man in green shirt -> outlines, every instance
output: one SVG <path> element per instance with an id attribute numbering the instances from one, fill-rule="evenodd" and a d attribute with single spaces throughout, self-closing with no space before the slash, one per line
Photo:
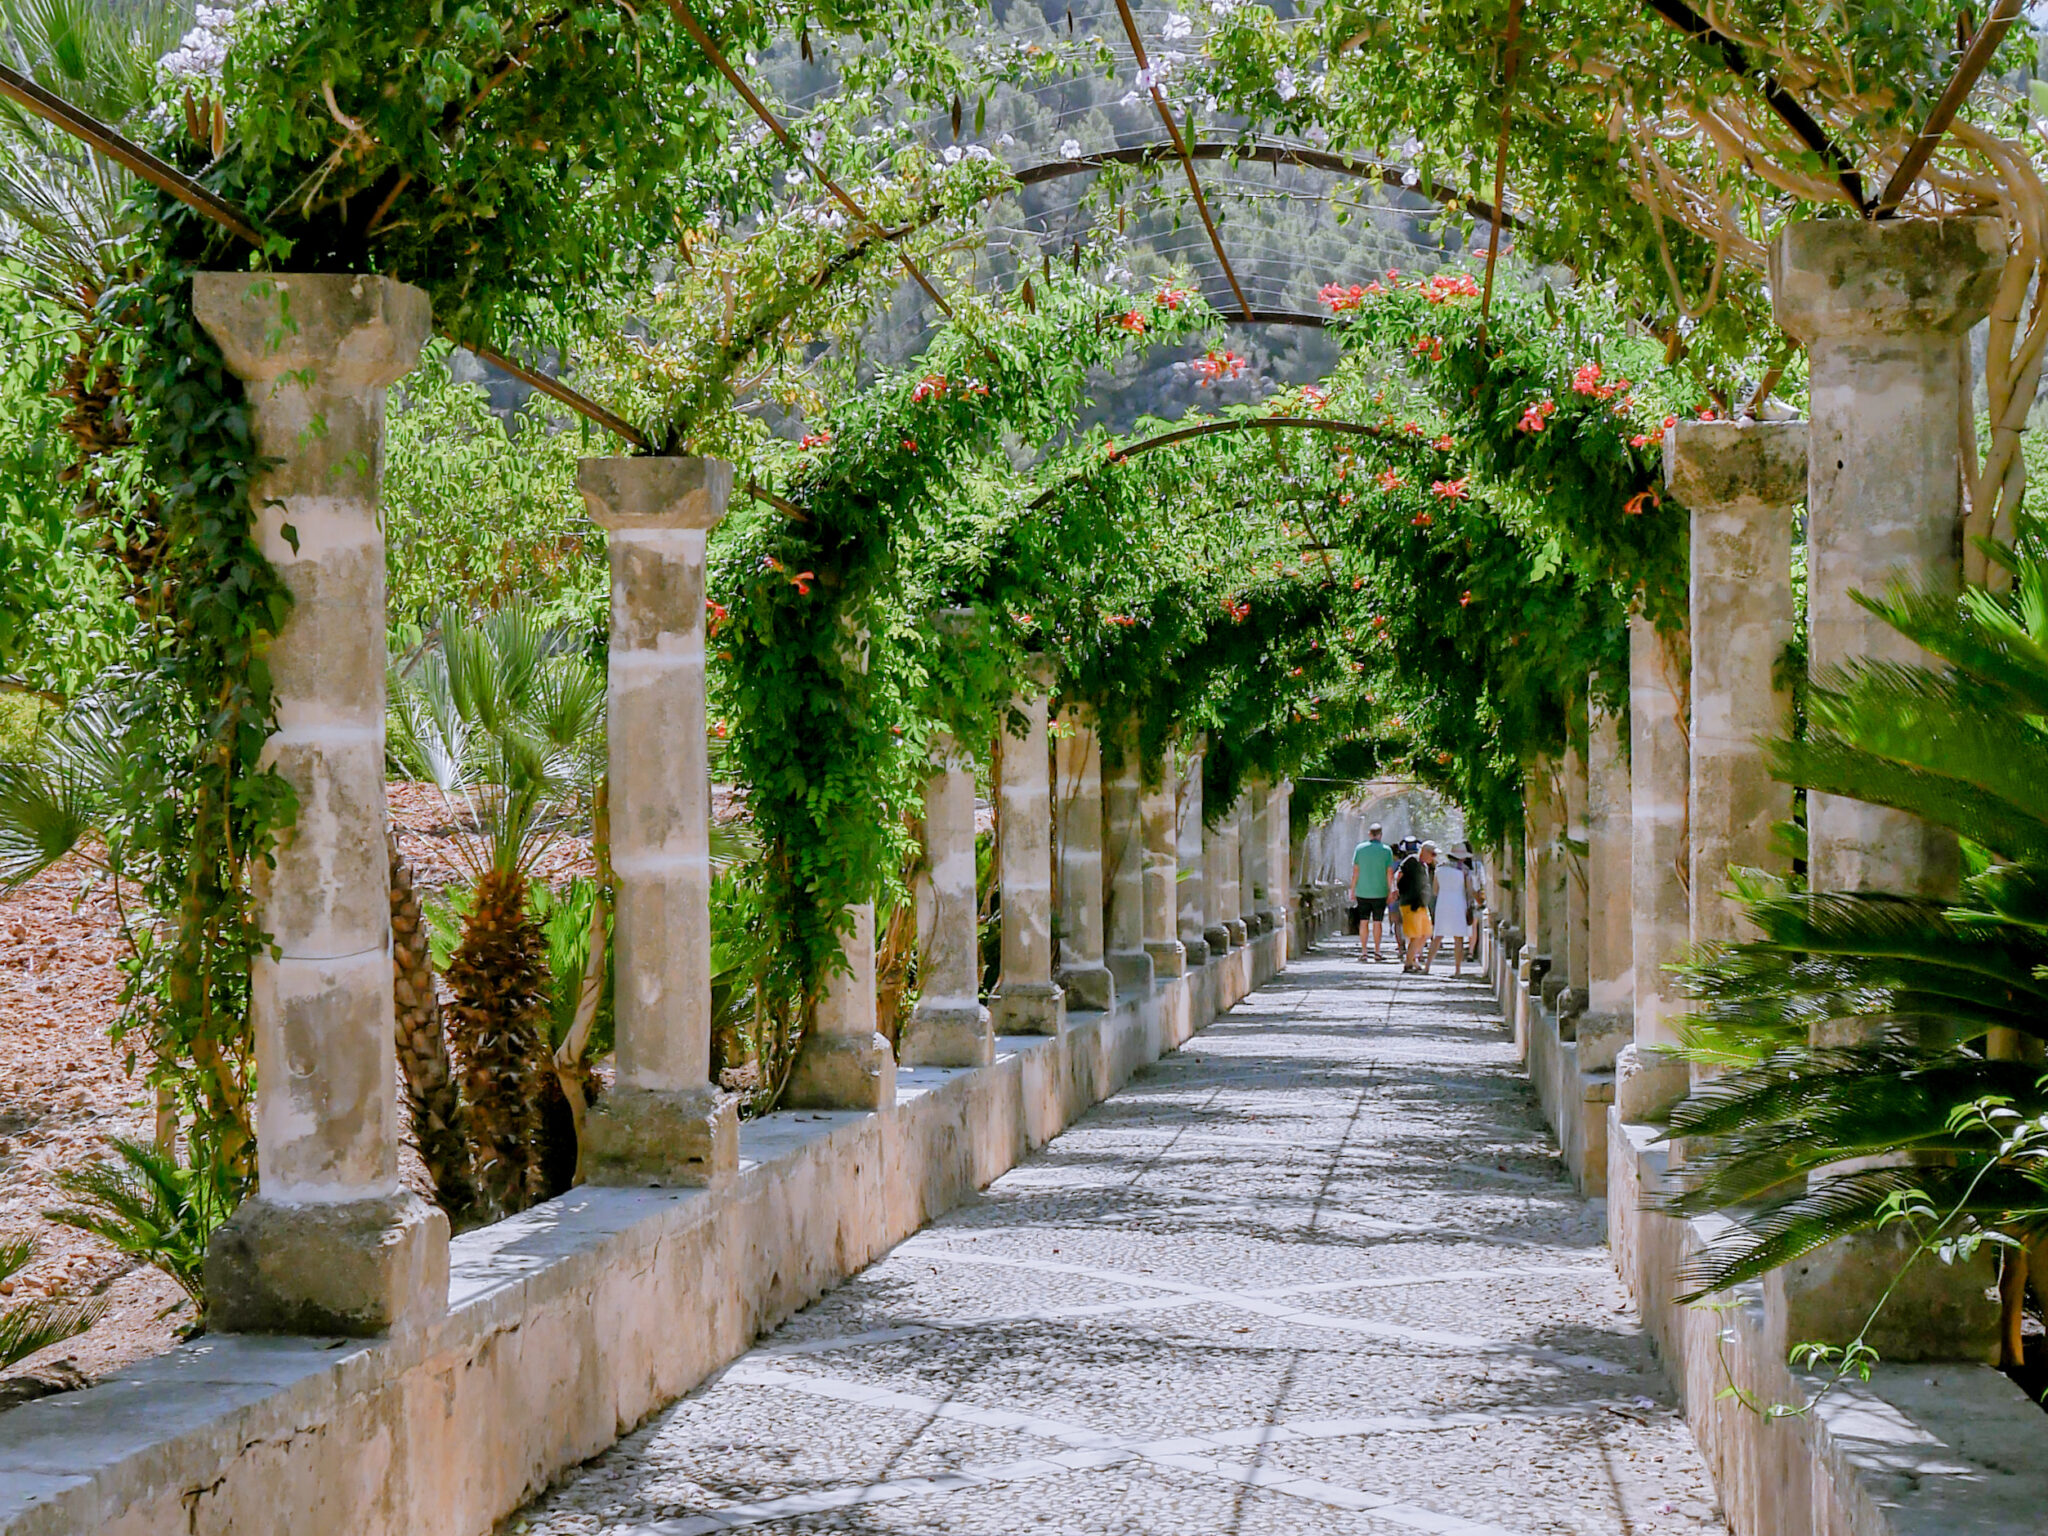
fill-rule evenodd
<path id="1" fill-rule="evenodd" d="M 1368 840 L 1355 847 L 1349 899 L 1353 904 L 1353 917 L 1358 929 L 1361 962 L 1379 962 L 1388 899 L 1392 888 L 1392 875 L 1396 862 L 1392 851 L 1382 840 L 1382 827 L 1376 823 L 1368 828 Z"/>

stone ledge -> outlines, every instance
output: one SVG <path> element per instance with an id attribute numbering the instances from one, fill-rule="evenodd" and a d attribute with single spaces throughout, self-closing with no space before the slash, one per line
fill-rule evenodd
<path id="1" fill-rule="evenodd" d="M 1105 1014 L 1073 1014 L 1065 1036 L 1001 1038 L 991 1067 L 901 1069 L 896 1106 L 883 1112 L 789 1111 L 744 1126 L 738 1174 L 718 1190 L 585 1188 L 450 1243 L 450 1312 L 397 1337 L 365 1341 L 247 1336 L 205 1337 L 84 1391 L 41 1400 L 0 1416 L 0 1536 L 347 1532 L 349 1536 L 481 1536 L 569 1466 L 588 1459 L 748 1348 L 757 1336 L 982 1187 L 1283 967 L 1276 933 Z"/>
<path id="2" fill-rule="evenodd" d="M 1673 1305 L 1679 1267 L 1711 1236 L 1712 1221 L 1677 1221 L 1641 1210 L 1643 1193 L 1660 1188 L 1669 1171 L 1666 1150 L 1651 1146 L 1655 1128 L 1625 1124 L 1611 1111 L 1608 1128 L 1610 1241 L 1615 1262 L 1684 1404 L 1734 1534 L 1744 1536 L 2036 1536 L 2048 1506 L 2048 1459 L 2042 1456 L 2043 1412 L 1998 1371 L 1976 1364 L 1879 1365 L 1869 1382 L 1839 1385 L 1807 1416 L 1769 1420 L 1720 1394 L 1732 1377 L 1752 1397 L 1771 1403 L 1805 1403 L 1819 1389 L 1818 1379 L 1792 1370 L 1767 1346 L 1762 1284 L 1743 1287 L 1721 1311 Z"/>
<path id="3" fill-rule="evenodd" d="M 1528 998 L 1528 1029 L 1523 1042 L 1525 1064 L 1545 1116 L 1557 1137 L 1563 1157 L 1580 1192 L 1593 1200 L 1605 1196 L 1608 1186 L 1607 1110 L 1615 1095 L 1615 1077 L 1612 1071 L 1589 1072 L 1580 1069 L 1578 1042 L 1563 1040 L 1557 1015 L 1534 997 Z"/>

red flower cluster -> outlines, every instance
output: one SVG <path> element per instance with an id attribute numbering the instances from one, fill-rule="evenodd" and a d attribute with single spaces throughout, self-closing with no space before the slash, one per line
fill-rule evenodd
<path id="1" fill-rule="evenodd" d="M 1427 527 L 1433 525 L 1433 515 L 1427 511 L 1421 511 L 1410 521 L 1413 526 Z M 1438 481 L 1439 486 L 1443 483 Z"/>
<path id="2" fill-rule="evenodd" d="M 1329 397 L 1327 392 L 1315 386 L 1305 386 L 1302 391 L 1303 408 L 1311 412 L 1319 412 L 1326 407 Z"/>
<path id="3" fill-rule="evenodd" d="M 1155 304 L 1170 311 L 1177 311 L 1191 296 L 1190 291 L 1174 286 L 1168 286 L 1162 288 L 1155 296 Z"/>
<path id="4" fill-rule="evenodd" d="M 1134 627 L 1138 621 L 1135 616 L 1127 614 L 1110 614 L 1105 616 L 1105 623 L 1125 628 Z"/>
<path id="5" fill-rule="evenodd" d="M 901 446 L 903 450 L 913 454 L 918 452 L 918 445 L 915 439 L 906 437 L 901 442 Z"/>
<path id="6" fill-rule="evenodd" d="M 1212 350 L 1191 364 L 1192 369 L 1205 384 L 1227 381 L 1237 378 L 1244 372 L 1247 360 L 1232 351 L 1219 352 Z"/>
<path id="7" fill-rule="evenodd" d="M 1555 413 L 1556 405 L 1554 400 L 1547 397 L 1526 408 L 1518 424 L 1518 429 L 1526 434 L 1544 431 L 1548 420 Z"/>
<path id="8" fill-rule="evenodd" d="M 1226 596 L 1220 601 L 1224 611 L 1230 615 L 1234 622 L 1242 623 L 1249 617 L 1251 610 L 1250 601 L 1234 599 Z"/>
<path id="9" fill-rule="evenodd" d="M 1380 487 L 1383 491 L 1390 492 L 1406 483 L 1404 478 L 1397 472 L 1391 469 L 1380 471 L 1377 478 Z"/>
<path id="10" fill-rule="evenodd" d="M 1433 441 L 1432 445 L 1437 451 L 1445 453 L 1453 452 L 1457 446 L 1455 440 L 1450 434 L 1445 433 Z"/>
<path id="11" fill-rule="evenodd" d="M 1574 392 L 1584 395 L 1605 398 L 1601 391 L 1602 366 L 1596 362 L 1589 362 L 1579 367 L 1573 374 L 1571 385 Z"/>
<path id="12" fill-rule="evenodd" d="M 1426 358 L 1432 361 L 1441 361 L 1443 357 L 1443 344 L 1440 336 L 1417 336 L 1411 349 L 1415 356 Z"/>
<path id="13" fill-rule="evenodd" d="M 802 436 L 799 443 L 800 450 L 809 451 L 829 446 L 833 439 L 830 431 L 821 431 L 816 433 L 808 433 Z"/>
<path id="14" fill-rule="evenodd" d="M 1646 447 L 1652 442 L 1652 438 L 1647 434 L 1639 434 L 1629 439 L 1630 447 L 1640 449 Z"/>
<path id="15" fill-rule="evenodd" d="M 1461 272 L 1454 274 L 1439 273 L 1422 286 L 1421 290 L 1428 301 L 1433 304 L 1441 304 L 1455 297 L 1479 297 L 1482 291 L 1475 279 L 1468 273 Z"/>
<path id="16" fill-rule="evenodd" d="M 714 600 L 706 598 L 706 609 L 709 616 L 708 633 L 715 636 L 721 626 L 729 617 L 729 611 L 726 606 L 718 603 Z"/>
<path id="17" fill-rule="evenodd" d="M 1149 324 L 1145 317 L 1136 310 L 1131 310 L 1119 317 L 1117 324 L 1123 329 L 1133 334 L 1143 334 L 1148 330 Z"/>
<path id="18" fill-rule="evenodd" d="M 1420 437 L 1423 431 L 1422 427 L 1412 420 L 1401 423 L 1401 432 L 1411 436 Z"/>
<path id="19" fill-rule="evenodd" d="M 1461 607 L 1470 605 L 1473 600 L 1473 594 L 1469 589 L 1461 594 L 1459 601 Z"/>
<path id="20" fill-rule="evenodd" d="M 1629 515 L 1641 515 L 1645 510 L 1645 503 L 1661 507 L 1661 496 L 1653 489 L 1646 489 L 1632 497 L 1624 504 L 1623 511 Z"/>
<path id="21" fill-rule="evenodd" d="M 1464 501 L 1469 499 L 1468 481 L 1469 477 L 1461 477 L 1450 481 L 1439 480 L 1432 483 L 1432 493 L 1441 498 L 1452 501 Z"/>
<path id="22" fill-rule="evenodd" d="M 1346 287 L 1333 282 L 1323 285 L 1318 294 L 1319 299 L 1333 314 L 1360 310 L 1367 295 L 1367 289 L 1357 284 Z"/>

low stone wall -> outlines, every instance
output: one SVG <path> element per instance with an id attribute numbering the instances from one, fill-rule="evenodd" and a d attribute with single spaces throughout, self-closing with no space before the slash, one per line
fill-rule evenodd
<path id="1" fill-rule="evenodd" d="M 1757 1406 L 1809 1403 L 1823 1383 L 1785 1365 L 1783 1345 L 1768 1337 L 1763 1283 L 1743 1287 L 1724 1308 L 1674 1306 L 1677 1275 L 1713 1234 L 1712 1221 L 1678 1221 L 1642 1210 L 1642 1198 L 1661 1189 L 1669 1175 L 1667 1150 L 1651 1145 L 1655 1128 L 1625 1124 L 1611 1112 L 1608 1130 L 1610 1243 L 1615 1263 L 1682 1398 L 1732 1531 L 1741 1536 L 2034 1536 L 2048 1528 L 2048 1420 L 2000 1371 L 1970 1363 L 1879 1365 L 1870 1381 L 1838 1384 L 1803 1415 L 1771 1419 L 1723 1392 L 1732 1382 Z"/>
<path id="2" fill-rule="evenodd" d="M 1527 1034 L 1522 1043 L 1525 1064 L 1546 1118 L 1557 1136 L 1564 1159 L 1579 1190 L 1590 1198 L 1604 1197 L 1608 1188 L 1607 1113 L 1614 1100 L 1615 1076 L 1611 1063 L 1605 1071 L 1586 1071 L 1580 1067 L 1581 1051 L 1579 1041 L 1563 1039 L 1559 1018 L 1537 998 L 1530 999 Z"/>
<path id="3" fill-rule="evenodd" d="M 1288 934 L 1276 930 L 1107 1014 L 1072 1013 L 1066 1036 L 1005 1038 L 989 1068 L 900 1070 L 897 1105 L 883 1113 L 783 1111 L 743 1128 L 740 1173 L 717 1191 L 585 1188 L 452 1242 L 450 1312 L 413 1332 L 371 1341 L 243 1336 L 205 1337 L 85 1391 L 36 1402 L 0 1417 L 0 1536 L 345 1532 L 349 1536 L 479 1536 L 568 1467 L 587 1459 L 748 1348 L 756 1337 L 987 1183 L 1283 968 Z"/>
<path id="4" fill-rule="evenodd" d="M 1768 1336 L 1763 1283 L 1742 1288 L 1724 1307 L 1677 1306 L 1680 1274 L 1713 1235 L 1715 1219 L 1681 1221 L 1646 1212 L 1642 1200 L 1662 1190 L 1670 1176 L 1668 1150 L 1651 1145 L 1657 1128 L 1623 1123 L 1612 1105 L 1614 1074 L 1578 1066 L 1586 1042 L 1561 1040 L 1555 1015 L 1501 967 L 1504 1020 L 1524 1020 L 1525 1061 L 1537 1095 L 1581 1190 L 1606 1194 L 1610 1251 L 1619 1274 L 1683 1402 L 1733 1536 L 2037 1536 L 2048 1527 L 2048 1420 L 2003 1374 L 1971 1363 L 1880 1365 L 1869 1382 L 1838 1385 L 1814 1402 L 1823 1382 L 1786 1365 L 1784 1344 Z M 1812 1403 L 1811 1412 L 1767 1418 L 1763 1406 Z M 1732 1382 L 1754 1407 L 1725 1394 Z"/>

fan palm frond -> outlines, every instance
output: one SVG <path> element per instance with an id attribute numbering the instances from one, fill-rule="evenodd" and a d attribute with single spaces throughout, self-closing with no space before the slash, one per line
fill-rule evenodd
<path id="1" fill-rule="evenodd" d="M 45 729 L 28 758 L 0 762 L 0 891 L 17 888 L 104 832 L 121 801 L 123 720 L 104 698 L 88 697 L 73 703 Z"/>

